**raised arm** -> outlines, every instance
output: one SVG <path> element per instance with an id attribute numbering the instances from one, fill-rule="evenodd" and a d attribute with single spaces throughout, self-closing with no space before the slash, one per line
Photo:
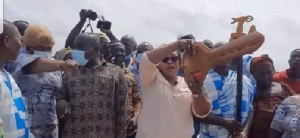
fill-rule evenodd
<path id="1" fill-rule="evenodd" d="M 86 21 L 87 17 L 87 11 L 86 9 L 82 9 L 80 12 L 80 20 L 76 25 L 71 31 L 68 36 L 66 40 L 65 47 L 66 48 L 70 47 L 71 48 L 73 49 L 73 43 L 76 37 L 81 31 Z"/>
<path id="2" fill-rule="evenodd" d="M 119 41 L 115 36 L 111 30 L 109 30 L 101 29 L 101 31 L 107 35 L 111 42 L 112 41 Z"/>

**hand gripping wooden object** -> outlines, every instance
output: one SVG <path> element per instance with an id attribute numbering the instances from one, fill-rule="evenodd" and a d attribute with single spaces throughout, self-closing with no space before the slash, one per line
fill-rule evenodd
<path id="1" fill-rule="evenodd" d="M 202 82 L 209 71 L 213 66 L 219 63 L 225 62 L 237 57 L 239 57 L 245 54 L 249 54 L 252 53 L 260 48 L 264 42 L 264 35 L 254 30 L 256 26 L 252 26 L 249 31 L 250 33 L 241 37 L 232 40 L 228 43 L 218 48 L 214 49 L 210 49 L 205 46 L 201 43 L 196 43 L 196 50 L 198 51 L 197 55 L 190 57 L 192 56 L 184 56 L 183 61 L 184 74 L 185 76 L 194 75 L 195 79 L 199 82 Z"/>

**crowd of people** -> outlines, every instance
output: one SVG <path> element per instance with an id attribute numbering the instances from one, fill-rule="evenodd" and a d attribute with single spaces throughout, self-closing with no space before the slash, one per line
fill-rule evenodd
<path id="1" fill-rule="evenodd" d="M 182 34 L 173 42 L 159 46 L 155 48 L 148 42 L 142 42 L 138 44 L 132 35 L 125 35 L 119 40 L 112 31 L 100 28 L 101 33 L 95 33 L 81 32 L 88 18 L 88 10 L 81 10 L 80 19 L 67 37 L 65 47 L 52 56 L 55 41 L 51 32 L 47 27 L 24 21 L 9 22 L 3 19 L 3 32 L 0 36 L 0 131 L 5 138 L 84 138 L 191 138 L 248 138 L 300 138 L 300 49 L 293 50 L 289 56 L 289 68 L 283 71 L 276 71 L 272 59 L 266 54 L 256 57 L 249 55 L 243 55 L 242 102 L 237 103 L 237 59 L 215 65 L 209 72 L 203 82 L 199 82 L 192 76 L 184 74 L 184 70 L 181 63 L 186 57 L 198 54 L 195 48 L 196 38 L 191 34 Z M 222 41 L 215 43 L 207 39 L 200 42 L 209 49 L 221 48 L 226 42 Z M 241 105 L 241 121 L 237 120 L 236 116 L 237 112 L 236 108 L 237 104 Z"/>

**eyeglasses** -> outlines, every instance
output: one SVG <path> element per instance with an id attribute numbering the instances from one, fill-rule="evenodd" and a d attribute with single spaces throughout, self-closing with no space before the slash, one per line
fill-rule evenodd
<path id="1" fill-rule="evenodd" d="M 170 59 L 173 63 L 174 63 L 178 61 L 179 59 L 179 57 L 167 57 L 163 59 L 162 62 L 164 63 L 168 63 Z"/>

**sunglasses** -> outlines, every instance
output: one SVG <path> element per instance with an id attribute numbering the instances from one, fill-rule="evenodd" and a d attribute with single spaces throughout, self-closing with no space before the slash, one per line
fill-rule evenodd
<path id="1" fill-rule="evenodd" d="M 179 57 L 166 57 L 161 61 L 164 63 L 168 63 L 170 59 L 173 63 L 174 63 L 178 61 L 179 59 Z"/>

